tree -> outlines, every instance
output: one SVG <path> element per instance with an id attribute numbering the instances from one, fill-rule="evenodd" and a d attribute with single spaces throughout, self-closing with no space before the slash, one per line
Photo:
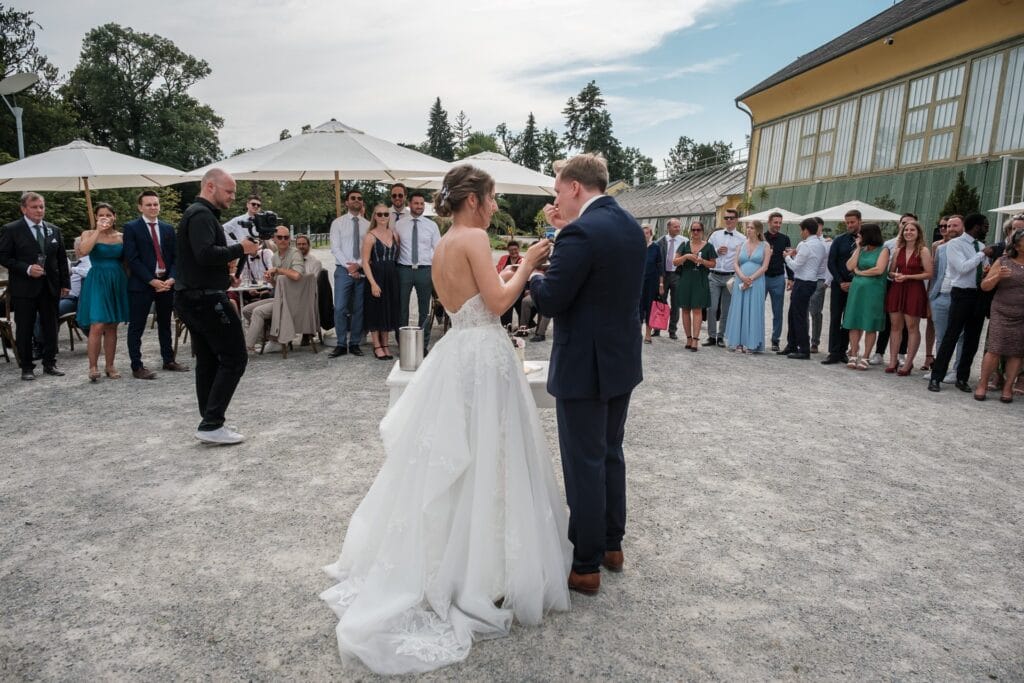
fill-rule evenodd
<path id="1" fill-rule="evenodd" d="M 429 112 L 429 117 L 427 135 L 427 154 L 445 161 L 453 161 L 455 157 L 454 140 L 453 133 L 448 121 L 448 115 L 442 106 L 440 98 L 437 97 Z"/>
<path id="2" fill-rule="evenodd" d="M 213 110 L 188 94 L 190 88 L 210 74 L 208 63 L 183 52 L 171 41 L 160 36 L 136 32 L 132 29 L 110 23 L 91 30 L 85 37 L 79 61 L 62 90 L 65 98 L 76 110 L 91 139 L 116 151 L 183 169 L 190 169 L 210 163 L 221 156 L 217 132 L 224 122 Z"/>
<path id="3" fill-rule="evenodd" d="M 566 157 L 566 151 L 561 139 L 557 133 L 550 129 L 546 128 L 539 134 L 539 145 L 541 164 L 541 171 L 548 175 L 554 175 L 553 164 L 557 161 Z"/>
<path id="4" fill-rule="evenodd" d="M 501 144 L 500 152 L 511 159 L 516 155 L 516 151 L 519 145 L 519 135 L 509 130 L 506 124 L 503 122 L 496 127 L 495 133 L 495 137 Z"/>
<path id="5" fill-rule="evenodd" d="M 647 183 L 656 180 L 657 176 L 657 167 L 653 164 L 653 159 L 642 154 L 638 148 L 634 147 L 626 147 L 623 151 L 623 163 L 628 172 L 622 176 L 625 179 L 636 180 L 640 183 Z"/>
<path id="6" fill-rule="evenodd" d="M 605 101 L 595 81 L 590 81 L 580 92 L 576 98 L 570 97 L 562 113 L 566 116 L 565 145 L 572 150 L 595 151 L 592 147 L 588 146 L 595 128 L 606 126 L 610 134 L 610 116 L 605 122 L 602 115 L 607 113 L 605 109 Z"/>
<path id="7" fill-rule="evenodd" d="M 455 120 L 452 130 L 457 153 L 461 152 L 465 147 L 472 130 L 468 117 L 463 110 L 460 110 Z"/>
<path id="8" fill-rule="evenodd" d="M 979 213 L 980 199 L 977 189 L 968 184 L 963 171 L 959 171 L 956 182 L 939 215 L 949 215 L 958 214 L 964 216 L 973 213 Z"/>
<path id="9" fill-rule="evenodd" d="M 465 145 L 462 149 L 459 158 L 464 158 L 484 151 L 493 152 L 498 152 L 498 146 L 494 136 L 479 131 L 471 133 L 468 137 Z"/>
<path id="10" fill-rule="evenodd" d="M 669 176 L 677 175 L 696 168 L 726 163 L 732 159 L 732 145 L 723 141 L 715 141 L 708 143 L 698 143 L 686 136 L 681 136 L 674 147 L 669 151 L 669 158 L 664 160 L 666 171 Z"/>
<path id="11" fill-rule="evenodd" d="M 539 135 L 534 114 L 531 111 L 527 120 L 526 127 L 519 137 L 519 145 L 513 160 L 524 166 L 540 172 L 541 166 L 541 151 Z"/>

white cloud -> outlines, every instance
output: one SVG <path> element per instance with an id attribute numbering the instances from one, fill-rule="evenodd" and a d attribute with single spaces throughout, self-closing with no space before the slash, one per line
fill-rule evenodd
<path id="1" fill-rule="evenodd" d="M 606 96 L 607 105 L 615 126 L 615 134 L 621 141 L 623 133 L 635 132 L 671 121 L 677 120 L 703 112 L 703 107 L 697 104 L 681 101 L 645 97 L 641 99 L 615 96 Z"/>
<path id="2" fill-rule="evenodd" d="M 655 75 L 644 81 L 648 83 L 673 79 L 687 75 L 700 74 L 709 74 L 717 72 L 723 67 L 735 62 L 739 56 L 738 54 L 733 54 L 721 57 L 718 57 L 703 61 L 690 64 Z"/>
<path id="3" fill-rule="evenodd" d="M 208 61 L 214 73 L 193 91 L 226 119 L 221 138 L 224 151 L 272 143 L 282 128 L 296 130 L 306 123 L 316 126 L 331 117 L 393 141 L 421 141 L 425 136 L 428 109 L 438 95 L 451 116 L 465 109 L 475 130 L 490 130 L 501 120 L 518 130 L 532 110 L 541 125 L 561 127 L 561 108 L 577 86 L 566 87 L 572 80 L 639 71 L 629 60 L 657 46 L 669 34 L 695 25 L 699 16 L 723 6 L 722 0 L 639 0 L 625 5 L 611 0 L 524 0 L 514 3 L 485 0 L 437 2 L 394 0 L 373 3 L 331 2 L 324 0 L 256 0 L 243 4 L 182 0 L 174 5 L 152 2 L 125 4 L 108 0 L 73 4 L 55 0 L 38 0 L 32 9 L 43 28 L 37 35 L 41 47 L 65 72 L 76 64 L 82 37 L 89 28 L 111 21 L 172 39 L 182 50 Z M 621 130 L 651 125 L 694 113 L 694 104 L 653 100 L 631 103 L 616 100 L 613 117 Z"/>

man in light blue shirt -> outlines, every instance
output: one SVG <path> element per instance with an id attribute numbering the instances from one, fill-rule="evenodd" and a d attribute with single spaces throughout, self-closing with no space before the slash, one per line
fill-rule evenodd
<path id="1" fill-rule="evenodd" d="M 800 224 L 802 242 L 795 249 L 787 249 L 785 255 L 785 263 L 793 272 L 794 279 L 791 293 L 788 320 L 787 344 L 784 350 L 777 353 L 786 354 L 789 359 L 810 360 L 809 307 L 811 296 L 815 293 L 820 275 L 828 257 L 828 251 L 818 232 L 818 222 L 813 218 L 805 218 Z"/>

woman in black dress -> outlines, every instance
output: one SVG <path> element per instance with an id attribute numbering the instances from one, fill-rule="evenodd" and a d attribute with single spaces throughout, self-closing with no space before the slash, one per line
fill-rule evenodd
<path id="1" fill-rule="evenodd" d="M 364 329 L 370 332 L 374 348 L 374 356 L 380 360 L 393 360 L 389 347 L 389 332 L 394 331 L 397 339 L 399 323 L 399 288 L 397 271 L 398 235 L 389 228 L 389 210 L 381 203 L 374 207 L 371 217 L 371 227 L 362 244 L 361 256 L 369 286 L 365 288 L 364 319 Z"/>

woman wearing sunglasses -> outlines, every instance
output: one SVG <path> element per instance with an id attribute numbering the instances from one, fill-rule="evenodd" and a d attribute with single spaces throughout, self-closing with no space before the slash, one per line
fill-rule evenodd
<path id="1" fill-rule="evenodd" d="M 364 328 L 370 332 L 375 356 L 378 360 L 393 360 L 389 347 L 389 332 L 394 331 L 397 339 L 400 307 L 397 262 L 399 242 L 397 234 L 390 229 L 390 212 L 384 204 L 376 204 L 370 217 L 371 227 L 363 241 L 361 251 L 362 262 L 369 265 L 365 272 L 369 286 L 365 291 L 364 316 Z"/>

